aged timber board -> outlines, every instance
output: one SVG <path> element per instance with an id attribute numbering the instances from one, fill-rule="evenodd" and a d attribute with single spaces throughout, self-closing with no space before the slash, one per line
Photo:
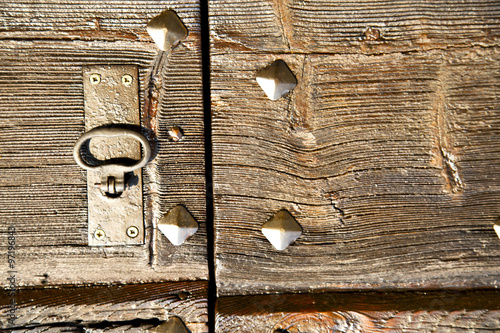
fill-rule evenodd
<path id="1" fill-rule="evenodd" d="M 390 1 L 350 0 L 218 0 L 209 2 L 210 11 L 211 53 L 225 53 L 229 52 L 248 53 L 277 52 L 312 53 L 347 53 L 378 54 L 396 52 L 413 52 L 439 48 L 479 46 L 483 47 L 498 46 L 500 38 L 500 5 L 498 1 L 468 0 L 437 1 L 403 0 Z"/>
<path id="2" fill-rule="evenodd" d="M 216 331 L 221 333 L 238 331 L 244 333 L 258 332 L 305 333 L 313 332 L 317 333 L 340 332 L 352 333 L 359 332 L 375 333 L 384 332 L 485 332 L 500 332 L 500 304 L 496 299 L 500 296 L 498 290 L 490 291 L 463 291 L 401 292 L 387 293 L 381 292 L 313 294 L 296 294 L 222 297 L 217 302 L 217 315 Z"/>
<path id="3" fill-rule="evenodd" d="M 33 332 L 166 332 L 161 328 L 174 316 L 182 319 L 190 331 L 194 333 L 208 333 L 207 320 L 207 281 L 193 281 L 191 282 L 177 282 L 134 284 L 109 286 L 101 285 L 74 287 L 65 286 L 61 287 L 45 288 L 21 289 L 17 291 L 17 325 L 7 325 L 7 320 L 10 308 L 9 304 L 10 298 L 7 291 L 0 291 L 0 331 L 24 333 Z"/>
<path id="4" fill-rule="evenodd" d="M 360 289 L 498 287 L 500 243 L 492 227 L 500 215 L 500 84 L 498 3 L 478 1 L 419 5 L 410 2 L 343 2 L 331 1 L 245 1 L 231 4 L 227 1 L 210 2 L 211 44 L 211 77 L 216 275 L 219 295 L 234 295 L 272 292 L 313 292 Z M 276 101 L 269 100 L 255 80 L 256 73 L 277 59 L 284 59 L 297 78 L 298 85 L 290 94 Z M 260 230 L 262 225 L 282 208 L 288 210 L 302 227 L 303 233 L 293 245 L 281 252 L 272 247 Z M 380 22 L 379 31 L 364 31 Z M 418 41 L 428 38 L 424 45 Z"/>
<path id="5" fill-rule="evenodd" d="M 3 1 L 0 8 L 0 121 L 2 128 L 0 139 L 0 222 L 0 245 L 7 254 L 7 227 L 15 227 L 17 284 L 21 286 L 96 283 L 161 281 L 193 279 L 206 279 L 208 275 L 206 259 L 206 214 L 203 107 L 202 98 L 200 23 L 199 2 L 194 0 L 181 2 L 165 1 L 96 1 L 76 4 L 72 1 Z M 75 164 L 72 155 L 72 146 L 85 129 L 82 66 L 95 65 L 136 65 L 139 70 L 141 127 L 152 144 L 154 158 L 143 171 L 144 208 L 146 241 L 143 246 L 89 247 L 87 237 L 87 214 L 86 173 Z M 174 9 L 188 29 L 190 35 L 171 51 L 160 52 L 146 32 L 147 21 L 166 9 Z M 185 205 L 201 226 L 198 232 L 182 246 L 174 247 L 156 227 L 159 218 L 178 204 Z M 176 142 L 171 139 L 168 132 L 172 126 L 179 126 L 184 133 L 183 140 Z M 7 259 L 0 263 L 2 284 L 7 285 Z"/>

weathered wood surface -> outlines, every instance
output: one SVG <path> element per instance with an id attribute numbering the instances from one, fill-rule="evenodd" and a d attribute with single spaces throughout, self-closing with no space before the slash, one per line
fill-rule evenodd
<path id="1" fill-rule="evenodd" d="M 436 292 L 422 293 L 409 292 L 391 293 L 347 293 L 292 295 L 273 295 L 230 297 L 221 297 L 217 303 L 217 312 L 216 331 L 221 333 L 230 332 L 255 333 L 274 332 L 301 333 L 343 332 L 348 333 L 362 332 L 366 333 L 385 332 L 455 332 L 482 332 L 487 333 L 500 332 L 500 307 L 498 291 Z"/>
<path id="2" fill-rule="evenodd" d="M 150 19 L 166 9 L 175 10 L 188 28 L 191 41 L 199 40 L 200 26 L 199 14 L 200 10 L 199 0 L 166 1 L 156 0 L 118 0 L 110 2 L 100 0 L 89 2 L 85 1 L 61 0 L 26 0 L 22 1 L 10 0 L 3 0 L 1 6 L 2 15 L 0 19 L 1 31 L 0 39 L 27 40 L 33 39 L 52 40 L 65 40 L 104 41 L 108 42 L 125 41 L 143 42 L 151 45 L 152 41 L 145 28 Z"/>
<path id="3" fill-rule="evenodd" d="M 207 278 L 206 247 L 206 212 L 201 61 L 200 18 L 198 1 L 167 2 L 163 1 L 127 1 L 79 3 L 72 1 L 3 1 L 0 7 L 0 122 L 2 129 L 0 140 L 0 222 L 0 245 L 6 253 L 7 227 L 15 226 L 18 283 L 23 285 L 70 283 L 158 281 L 203 278 Z M 88 248 L 87 243 L 86 173 L 77 166 L 72 157 L 72 146 L 84 130 L 82 66 L 91 64 L 133 64 L 139 67 L 141 114 L 141 124 L 154 149 L 154 160 L 143 170 L 146 237 L 146 245 L 126 248 Z M 147 34 L 145 27 L 148 21 L 165 9 L 174 9 L 188 28 L 190 36 L 171 52 L 160 52 Z M 177 203 L 185 205 L 201 225 L 199 231 L 181 247 L 174 247 L 156 228 L 157 220 Z M 168 132 L 171 126 L 181 126 L 185 137 L 179 142 L 171 141 Z M 6 260 L 0 263 L 2 284 L 6 284 Z M 46 280 L 39 277 L 48 274 Z"/>
<path id="4" fill-rule="evenodd" d="M 39 289 L 19 289 L 16 294 L 17 308 L 15 313 L 17 318 L 12 326 L 5 320 L 8 316 L 10 297 L 6 291 L 2 291 L 0 297 L 0 329 L 7 330 L 11 332 L 84 332 L 160 332 L 161 324 L 174 316 L 181 318 L 192 332 L 208 332 L 207 323 L 207 290 L 208 284 L 205 280 L 196 282 L 178 282 L 106 286 L 62 287 Z"/>
<path id="5" fill-rule="evenodd" d="M 142 321 L 138 321 L 131 324 L 112 324 L 103 328 L 98 325 L 98 326 L 89 325 L 88 327 L 83 327 L 78 325 L 74 326 L 56 326 L 58 327 L 51 326 L 31 328 L 23 328 L 10 331 L 8 333 L 72 333 L 70 332 L 79 333 L 85 332 L 86 333 L 166 333 L 165 323 L 157 324 L 157 321 L 144 322 Z M 205 333 L 210 331 L 206 329 L 205 324 L 190 324 L 189 327 L 190 332 L 195 333 Z"/>
<path id="6" fill-rule="evenodd" d="M 422 2 L 418 0 L 380 1 L 357 0 L 245 0 L 241 1 L 222 0 L 209 2 L 212 54 L 255 52 L 356 53 L 375 54 L 394 52 L 419 51 L 433 49 L 445 49 L 451 47 L 488 46 L 499 45 L 500 37 L 500 5 L 497 1 L 467 0 Z"/>
<path id="7" fill-rule="evenodd" d="M 212 111 L 216 272 L 219 295 L 271 292 L 301 292 L 345 289 L 498 287 L 500 243 L 492 227 L 500 214 L 500 64 L 499 48 L 478 48 L 371 56 L 361 55 L 322 55 L 252 54 L 212 55 Z M 255 81 L 256 72 L 276 59 L 284 59 L 297 77 L 299 83 L 292 93 L 277 101 L 270 101 Z M 261 233 L 261 226 L 280 209 L 288 209 L 303 228 L 303 235 L 285 251 L 277 252 Z"/>

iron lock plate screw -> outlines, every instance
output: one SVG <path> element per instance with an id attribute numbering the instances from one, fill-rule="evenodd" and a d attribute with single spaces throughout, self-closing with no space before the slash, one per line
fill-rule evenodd
<path id="1" fill-rule="evenodd" d="M 89 79 L 92 84 L 96 85 L 100 83 L 101 81 L 101 76 L 99 74 L 93 73 L 95 74 L 90 74 Z"/>
<path id="2" fill-rule="evenodd" d="M 100 229 L 96 229 L 94 233 L 94 235 L 95 239 L 99 240 L 103 240 L 105 238 L 106 234 L 105 234 L 104 230 Z"/>
<path id="3" fill-rule="evenodd" d="M 139 231 L 137 227 L 133 226 L 131 227 L 129 227 L 126 232 L 127 234 L 127 236 L 131 237 L 129 238 L 134 238 L 138 236 L 139 235 Z"/>
<path id="4" fill-rule="evenodd" d="M 133 81 L 133 77 L 131 75 L 127 74 L 125 75 L 123 75 L 121 80 L 124 85 L 128 87 L 131 86 L 131 85 Z"/>

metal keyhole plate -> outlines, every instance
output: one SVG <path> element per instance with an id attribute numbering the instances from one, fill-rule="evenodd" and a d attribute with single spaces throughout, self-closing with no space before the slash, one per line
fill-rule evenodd
<path id="1" fill-rule="evenodd" d="M 87 170 L 88 208 L 88 242 L 90 246 L 138 245 L 144 243 L 143 201 L 142 194 L 142 169 L 126 170 L 129 181 L 122 194 L 117 197 L 111 197 L 106 195 L 94 184 L 103 182 L 100 170 Z M 85 133 L 104 126 L 112 130 L 120 131 L 121 129 L 111 129 L 116 125 L 116 127 L 130 127 L 140 129 L 139 90 L 138 70 L 136 65 L 97 65 L 83 67 L 83 76 L 85 119 Z M 87 139 L 89 152 L 97 159 L 103 161 L 124 158 L 138 161 L 142 161 L 148 153 L 145 144 L 132 135 L 120 135 L 114 136 L 101 135 Z M 137 232 L 130 236 L 129 227 L 137 227 Z M 104 172 L 113 173 L 109 169 Z"/>

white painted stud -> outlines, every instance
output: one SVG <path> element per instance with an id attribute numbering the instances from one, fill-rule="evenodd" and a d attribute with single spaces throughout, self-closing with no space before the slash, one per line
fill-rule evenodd
<path id="1" fill-rule="evenodd" d="M 268 97 L 272 100 L 277 100 L 285 95 L 297 86 L 297 80 L 287 65 L 283 60 L 276 60 L 270 65 L 260 71 L 257 75 L 256 80 L 257 82 Z"/>
<path id="2" fill-rule="evenodd" d="M 500 238 L 500 220 L 499 220 L 495 223 L 494 227 L 493 227 L 498 237 Z"/>
<path id="3" fill-rule="evenodd" d="M 197 222 L 184 206 L 178 205 L 170 210 L 166 215 L 161 218 L 158 224 L 159 229 L 169 240 L 173 245 L 178 246 L 182 244 L 191 236 L 197 232 L 199 226 Z"/>
<path id="4" fill-rule="evenodd" d="M 175 333 L 188 333 L 190 332 L 186 327 L 184 323 L 180 318 L 176 317 L 173 317 L 166 322 L 160 325 L 156 331 L 156 332 Z"/>
<path id="5" fill-rule="evenodd" d="M 150 36 L 161 50 L 167 51 L 174 47 L 183 39 L 187 37 L 188 31 L 180 19 L 174 11 L 166 10 L 159 15 L 153 18 L 147 25 L 147 30 Z"/>
<path id="6" fill-rule="evenodd" d="M 262 226 L 262 232 L 264 235 L 275 248 L 280 251 L 284 250 L 298 238 L 299 238 L 302 233 L 302 229 L 301 227 L 287 210 L 282 210 L 278 212 Z"/>

